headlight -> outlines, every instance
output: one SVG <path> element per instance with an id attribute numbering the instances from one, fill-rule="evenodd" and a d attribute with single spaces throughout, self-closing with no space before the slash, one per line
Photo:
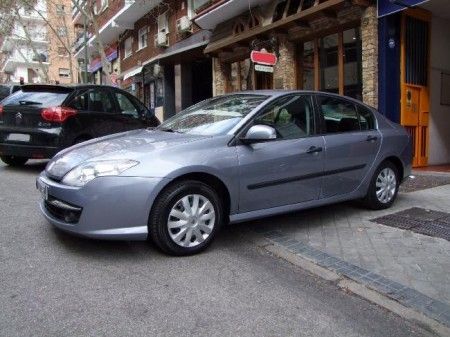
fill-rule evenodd
<path id="1" fill-rule="evenodd" d="M 120 174 L 126 170 L 138 164 L 139 162 L 132 160 L 106 160 L 102 161 L 97 161 L 87 162 L 80 165 L 76 167 L 66 174 L 62 180 L 63 183 L 71 186 L 75 186 L 79 187 L 83 186 L 88 182 L 92 180 L 97 177 L 104 176 L 115 176 Z"/>

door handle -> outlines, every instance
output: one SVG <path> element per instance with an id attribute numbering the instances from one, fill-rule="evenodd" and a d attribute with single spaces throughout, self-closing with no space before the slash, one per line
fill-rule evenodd
<path id="1" fill-rule="evenodd" d="M 323 151 L 323 148 L 321 147 L 311 146 L 306 152 L 306 153 L 311 154 L 318 153 Z"/>
<path id="2" fill-rule="evenodd" d="M 373 136 L 369 135 L 368 137 L 367 135 L 366 141 L 376 141 L 377 140 L 377 136 Z"/>

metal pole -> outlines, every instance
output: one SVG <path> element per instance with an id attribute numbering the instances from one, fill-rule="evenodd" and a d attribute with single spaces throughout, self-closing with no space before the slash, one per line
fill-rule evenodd
<path id="1" fill-rule="evenodd" d="M 84 14 L 83 16 L 84 18 L 84 24 L 83 22 L 84 30 L 84 72 L 84 83 L 88 83 L 88 59 L 87 40 L 87 18 Z"/>

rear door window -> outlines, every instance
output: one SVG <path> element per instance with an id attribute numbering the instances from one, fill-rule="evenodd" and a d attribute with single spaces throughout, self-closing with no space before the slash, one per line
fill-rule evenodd
<path id="1" fill-rule="evenodd" d="M 115 96 L 117 100 L 120 111 L 121 114 L 127 115 L 134 118 L 139 118 L 139 111 L 137 107 L 126 95 L 120 92 L 115 92 Z"/>
<path id="2" fill-rule="evenodd" d="M 371 110 L 367 108 L 362 106 L 358 106 L 358 110 L 360 123 L 362 131 L 363 130 L 372 130 L 376 129 L 376 123 L 374 115 Z"/>
<path id="3" fill-rule="evenodd" d="M 330 96 L 320 96 L 318 99 L 324 121 L 325 133 L 329 134 L 334 133 L 353 132 L 362 130 L 361 129 L 355 104 L 344 99 Z"/>
<path id="4" fill-rule="evenodd" d="M 39 91 L 26 91 L 20 90 L 6 98 L 1 104 L 5 106 L 12 105 L 35 105 L 44 108 L 46 107 L 59 106 L 62 104 L 69 94 L 69 92 L 57 92 L 41 90 Z"/>
<path id="5" fill-rule="evenodd" d="M 69 107 L 79 110 L 88 111 L 114 113 L 114 108 L 110 96 L 106 90 L 93 88 L 93 89 L 84 90 L 76 94 L 69 104 Z"/>

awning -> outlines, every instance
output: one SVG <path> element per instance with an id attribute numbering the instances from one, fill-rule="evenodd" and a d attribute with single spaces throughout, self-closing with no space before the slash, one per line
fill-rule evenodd
<path id="1" fill-rule="evenodd" d="M 138 67 L 133 68 L 127 72 L 126 72 L 122 74 L 123 78 L 124 81 L 142 72 L 142 66 L 138 66 Z"/>
<path id="2" fill-rule="evenodd" d="M 264 5 L 272 0 L 230 0 L 218 6 L 211 10 L 197 16 L 194 20 L 202 29 L 212 30 L 219 24 L 237 16 L 252 7 L 259 5 Z"/>
<path id="3" fill-rule="evenodd" d="M 378 16 L 379 18 L 385 16 L 404 10 L 408 8 L 409 7 L 413 7 L 429 1 L 430 0 L 406 0 L 396 1 L 398 2 L 391 0 L 378 0 L 377 3 L 377 8 Z"/>

